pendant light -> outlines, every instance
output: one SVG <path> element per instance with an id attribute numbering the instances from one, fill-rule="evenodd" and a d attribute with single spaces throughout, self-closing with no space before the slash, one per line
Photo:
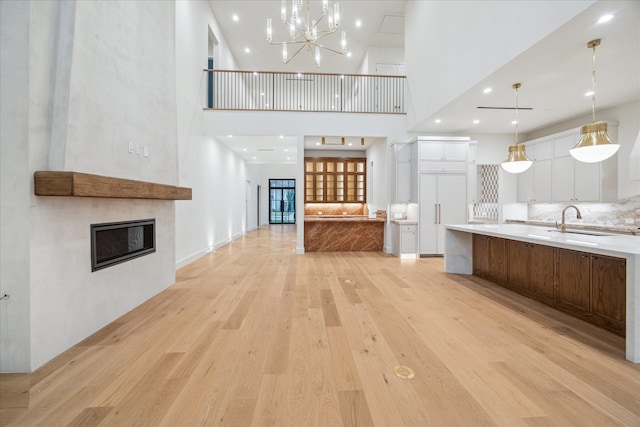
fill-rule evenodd
<path id="1" fill-rule="evenodd" d="M 515 108 L 515 144 L 510 146 L 509 147 L 509 151 L 507 159 L 501 163 L 502 168 L 509 173 L 520 173 L 526 171 L 533 163 L 527 156 L 525 152 L 525 145 L 518 145 L 518 90 L 521 86 L 521 83 L 514 83 L 512 86 L 515 91 L 515 101 L 516 99 Z"/>
<path id="2" fill-rule="evenodd" d="M 593 163 L 602 161 L 614 155 L 619 150 L 619 144 L 613 142 L 609 137 L 607 133 L 607 124 L 604 122 L 595 122 L 595 48 L 600 45 L 601 40 L 597 39 L 589 42 L 587 47 L 592 49 L 593 53 L 592 58 L 592 123 L 581 127 L 581 137 L 578 143 L 574 148 L 570 150 L 570 153 L 576 160 L 587 163 Z"/>

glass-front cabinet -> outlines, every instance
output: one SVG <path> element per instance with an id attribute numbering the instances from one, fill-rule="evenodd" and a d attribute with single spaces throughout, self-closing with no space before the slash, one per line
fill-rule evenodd
<path id="1" fill-rule="evenodd" d="M 305 202 L 333 202 L 366 203 L 366 158 L 305 158 Z"/>

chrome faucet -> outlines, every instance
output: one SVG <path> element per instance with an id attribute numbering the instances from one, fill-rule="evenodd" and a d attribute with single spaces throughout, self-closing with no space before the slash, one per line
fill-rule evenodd
<path id="1" fill-rule="evenodd" d="M 579 209 L 574 205 L 568 205 L 563 209 L 562 214 L 562 221 L 560 225 L 558 225 L 557 220 L 555 224 L 557 229 L 558 227 L 562 233 L 566 232 L 565 218 L 565 214 L 568 208 L 573 208 L 576 210 L 577 214 L 577 219 L 582 219 L 581 213 Z"/>

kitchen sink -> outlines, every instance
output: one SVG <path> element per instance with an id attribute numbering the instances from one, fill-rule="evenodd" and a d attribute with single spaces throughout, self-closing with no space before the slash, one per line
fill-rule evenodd
<path id="1" fill-rule="evenodd" d="M 611 236 L 611 234 L 587 231 L 573 230 L 568 230 L 564 232 L 566 233 L 564 234 L 576 234 L 592 236 Z M 561 231 L 559 230 L 553 229 L 551 230 L 546 230 L 549 232 L 554 232 L 561 233 Z"/>

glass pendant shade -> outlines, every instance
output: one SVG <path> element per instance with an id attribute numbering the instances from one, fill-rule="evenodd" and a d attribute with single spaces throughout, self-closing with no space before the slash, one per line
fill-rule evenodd
<path id="1" fill-rule="evenodd" d="M 614 143 L 609 137 L 607 133 L 607 124 L 603 122 L 598 122 L 581 127 L 581 139 L 574 148 L 570 150 L 570 153 L 576 160 L 587 163 L 593 163 L 605 160 L 614 155 L 619 150 L 619 144 Z"/>
<path id="2" fill-rule="evenodd" d="M 525 151 L 525 146 L 516 144 L 516 145 L 509 146 L 509 151 L 507 159 L 501 163 L 502 168 L 506 171 L 510 173 L 520 173 L 525 171 L 532 165 L 533 161 L 528 158 Z"/>

